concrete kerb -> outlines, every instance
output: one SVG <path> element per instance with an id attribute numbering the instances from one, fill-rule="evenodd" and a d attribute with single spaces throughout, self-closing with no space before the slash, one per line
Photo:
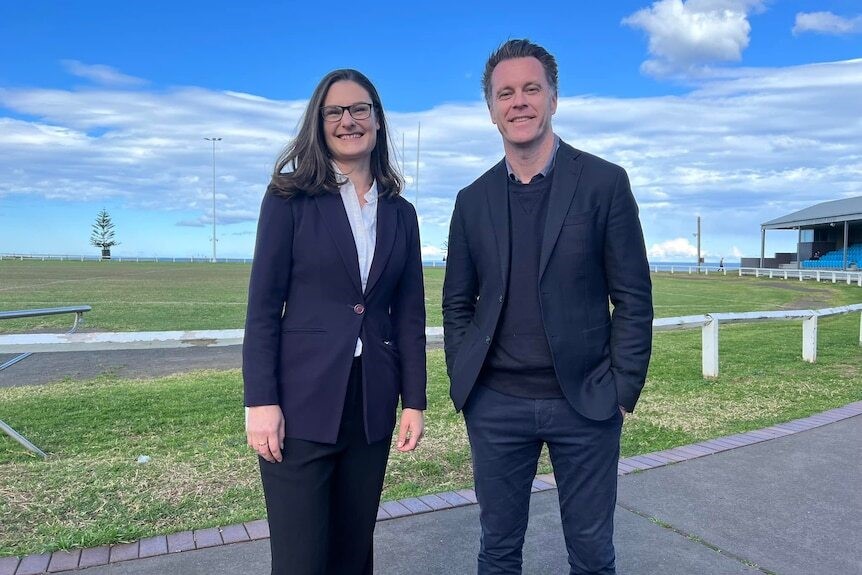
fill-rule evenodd
<path id="1" fill-rule="evenodd" d="M 33 575 L 62 572 L 83 568 L 242 542 L 268 538 L 269 530 L 265 519 L 222 527 L 203 529 L 150 537 L 135 542 L 77 550 L 30 555 L 22 558 L 10 557 L 0 558 L 0 575 Z M 862 414 L 862 400 L 804 418 L 758 430 L 738 434 L 656 452 L 620 459 L 618 470 L 619 476 L 670 465 L 802 432 Z M 411 498 L 382 502 L 378 510 L 378 522 L 396 518 L 477 504 L 475 493 L 471 488 Z M 532 489 L 533 493 L 556 489 L 556 483 L 553 474 L 536 475 Z"/>

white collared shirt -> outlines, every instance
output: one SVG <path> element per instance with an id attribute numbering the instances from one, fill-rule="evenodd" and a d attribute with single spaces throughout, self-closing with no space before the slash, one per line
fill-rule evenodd
<path id="1" fill-rule="evenodd" d="M 354 186 L 348 178 L 339 173 L 339 177 L 344 177 L 345 181 L 340 186 L 340 195 L 345 208 L 357 251 L 362 290 L 365 290 L 376 246 L 376 234 L 378 191 L 376 180 L 372 182 L 370 189 L 364 196 L 366 204 L 360 207 L 359 199 Z M 362 351 L 362 344 L 361 339 L 357 339 L 354 357 L 360 356 Z"/>

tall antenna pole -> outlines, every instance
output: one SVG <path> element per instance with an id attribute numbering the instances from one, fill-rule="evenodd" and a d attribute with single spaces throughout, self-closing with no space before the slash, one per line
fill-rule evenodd
<path id="1" fill-rule="evenodd" d="M 421 126 L 421 122 L 419 122 L 417 132 L 417 140 L 416 163 L 416 176 L 415 180 L 416 186 L 416 194 L 415 207 L 417 214 L 417 218 L 418 220 L 419 208 L 419 164 L 420 148 Z"/>
<path id="2" fill-rule="evenodd" d="M 215 162 L 216 142 L 221 141 L 222 137 L 205 137 L 204 139 L 212 142 L 212 255 L 212 260 L 213 264 L 217 261 L 216 256 L 216 244 L 217 240 L 216 231 L 216 181 Z"/>

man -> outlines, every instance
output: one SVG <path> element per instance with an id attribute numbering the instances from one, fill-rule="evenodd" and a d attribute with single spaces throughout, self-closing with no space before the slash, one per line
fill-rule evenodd
<path id="1" fill-rule="evenodd" d="M 463 411 L 470 441 L 482 532 L 477 572 L 481 575 L 520 573 L 532 482 L 543 443 L 548 445 L 556 479 L 571 574 L 615 574 L 615 556 L 612 538 L 620 435 L 624 413 L 633 411 L 645 380 L 651 348 L 651 284 L 637 208 L 624 169 L 571 147 L 553 134 L 552 119 L 557 107 L 557 65 L 551 53 L 527 40 L 509 40 L 489 57 L 482 84 L 491 119 L 501 133 L 506 157 L 458 195 L 451 223 L 443 301 L 446 359 L 455 409 Z"/>

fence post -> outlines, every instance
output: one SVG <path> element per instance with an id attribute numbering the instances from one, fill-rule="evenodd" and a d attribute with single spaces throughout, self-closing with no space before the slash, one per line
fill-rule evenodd
<path id="1" fill-rule="evenodd" d="M 835 284 L 836 282 L 836 274 L 833 270 L 832 275 L 832 283 Z"/>
<path id="2" fill-rule="evenodd" d="M 812 315 L 803 319 L 803 335 L 802 350 L 803 360 L 812 363 L 816 363 L 817 347 L 817 322 L 818 316 L 814 312 Z"/>
<path id="3" fill-rule="evenodd" d="M 820 270 L 817 270 L 816 273 L 816 281 L 819 283 L 821 280 Z"/>
<path id="4" fill-rule="evenodd" d="M 707 320 L 702 329 L 702 364 L 703 378 L 708 379 L 717 378 L 719 370 L 719 321 L 707 315 Z"/>
<path id="5" fill-rule="evenodd" d="M 859 341 L 859 345 L 862 346 L 862 313 L 860 313 L 860 328 Z"/>

